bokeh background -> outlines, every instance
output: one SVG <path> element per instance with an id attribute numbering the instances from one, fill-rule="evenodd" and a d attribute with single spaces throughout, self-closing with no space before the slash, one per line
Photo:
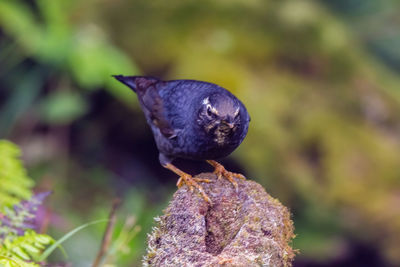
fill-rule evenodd
<path id="1" fill-rule="evenodd" d="M 138 266 L 145 249 L 146 235 L 154 224 L 153 217 L 160 214 L 175 190 L 177 176 L 159 166 L 157 150 L 134 95 L 130 90 L 111 78 L 112 74 L 151 75 L 166 79 L 197 79 L 216 83 L 232 91 L 245 103 L 252 118 L 248 136 L 239 148 L 223 162 L 231 170 L 243 172 L 249 178 L 261 183 L 271 195 L 277 198 L 292 211 L 297 235 L 293 245 L 300 250 L 293 266 L 400 266 L 400 3 L 395 0 L 280 0 L 163 1 L 159 0 L 0 0 L 0 138 L 11 140 L 22 147 L 24 161 L 29 173 L 37 182 L 37 191 L 52 190 L 54 194 L 46 201 L 50 232 L 55 238 L 86 222 L 107 217 L 113 197 L 123 198 L 117 231 L 127 217 L 134 216 L 141 230 L 115 261 L 117 266 Z M 64 244 L 72 266 L 89 266 L 96 255 L 105 225 L 96 225 L 79 233 Z M 212 170 L 207 164 L 179 160 L 178 165 L 192 174 Z M 64 261 L 62 255 L 54 254 L 53 261 Z"/>

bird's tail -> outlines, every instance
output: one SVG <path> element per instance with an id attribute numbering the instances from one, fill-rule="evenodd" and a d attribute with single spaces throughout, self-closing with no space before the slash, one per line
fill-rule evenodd
<path id="1" fill-rule="evenodd" d="M 134 92 L 137 92 L 146 89 L 153 84 L 159 81 L 159 79 L 153 77 L 145 76 L 129 76 L 117 75 L 113 75 L 114 78 L 131 88 Z"/>

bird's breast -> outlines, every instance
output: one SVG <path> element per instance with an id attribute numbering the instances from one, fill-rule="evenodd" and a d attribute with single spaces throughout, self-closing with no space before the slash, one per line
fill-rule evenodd
<path id="1" fill-rule="evenodd" d="M 225 145 L 229 145 L 230 142 L 234 135 L 236 128 L 232 128 L 225 124 L 220 124 L 222 125 L 217 126 L 213 133 L 214 136 L 213 141 L 220 147 Z"/>

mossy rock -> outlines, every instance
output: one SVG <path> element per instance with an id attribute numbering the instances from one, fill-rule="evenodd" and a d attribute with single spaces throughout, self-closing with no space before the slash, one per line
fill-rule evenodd
<path id="1" fill-rule="evenodd" d="M 212 204 L 205 202 L 197 192 L 191 192 L 186 186 L 182 186 L 176 193 L 161 217 L 156 218 L 157 225 L 149 236 L 147 254 L 143 259 L 144 266 L 290 266 L 295 254 L 290 244 L 294 236 L 292 223 L 289 211 L 278 201 L 266 193 L 262 186 L 252 181 L 246 181 L 238 180 L 238 190 L 236 191 L 232 184 L 225 179 L 217 179 L 213 173 L 203 173 L 196 177 L 210 179 L 213 183 L 203 183 L 202 185 L 207 195 L 211 198 Z"/>

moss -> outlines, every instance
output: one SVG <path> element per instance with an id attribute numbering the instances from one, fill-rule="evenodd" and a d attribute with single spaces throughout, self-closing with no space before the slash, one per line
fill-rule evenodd
<path id="1" fill-rule="evenodd" d="M 198 194 L 190 192 L 184 185 L 176 193 L 161 217 L 157 220 L 157 225 L 149 236 L 148 241 L 147 255 L 143 259 L 144 266 L 291 266 L 295 253 L 291 246 L 291 242 L 294 237 L 293 230 L 293 223 L 290 218 L 290 213 L 279 201 L 268 195 L 260 185 L 252 181 L 238 181 L 239 187 L 237 192 L 226 179 L 216 179 L 215 175 L 210 173 L 203 173 L 197 177 L 212 179 L 213 183 L 203 185 L 205 191 L 212 200 L 212 205 L 205 202 Z"/>

